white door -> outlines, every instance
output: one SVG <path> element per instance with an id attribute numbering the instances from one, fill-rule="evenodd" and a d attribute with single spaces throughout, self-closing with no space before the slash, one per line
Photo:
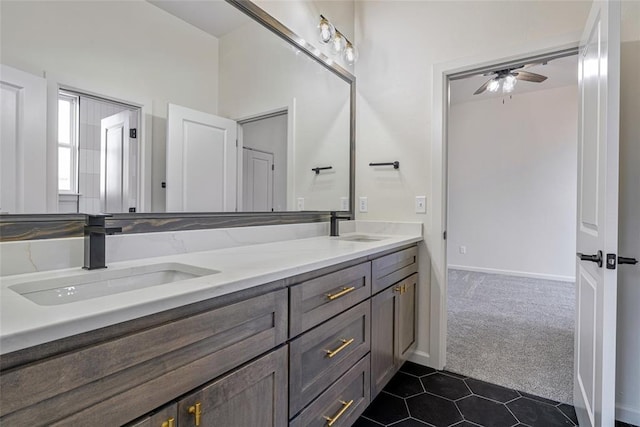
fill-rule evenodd
<path id="1" fill-rule="evenodd" d="M 237 171 L 236 122 L 228 119 L 169 103 L 167 121 L 166 180 L 166 212 L 199 212 L 236 211 Z"/>
<path id="2" fill-rule="evenodd" d="M 255 212 L 268 212 L 273 211 L 274 166 L 274 154 L 268 153 L 244 147 L 243 150 L 243 210 Z"/>
<path id="3" fill-rule="evenodd" d="M 582 37 L 579 55 L 578 205 L 577 252 L 584 255 L 577 258 L 576 282 L 576 316 L 574 382 L 574 403 L 581 427 L 613 426 L 615 417 L 615 375 L 617 274 L 615 261 L 609 265 L 607 254 L 615 255 L 617 251 L 618 216 L 619 87 L 620 39 L 620 3 L 616 1 L 594 2 Z M 602 264 L 582 258 L 589 256 L 597 258 L 601 252 Z"/>
<path id="4" fill-rule="evenodd" d="M 0 65 L 0 191 L 0 212 L 11 213 L 46 213 L 46 152 L 46 80 L 42 78 L 4 65 Z"/>
<path id="5" fill-rule="evenodd" d="M 132 185 L 137 185 L 132 180 L 132 169 L 136 169 L 135 156 L 132 163 L 129 134 L 131 111 L 126 110 L 101 120 L 101 144 L 100 189 L 101 211 L 108 213 L 116 213 L 129 212 L 129 207 L 135 207 L 130 198 Z"/>

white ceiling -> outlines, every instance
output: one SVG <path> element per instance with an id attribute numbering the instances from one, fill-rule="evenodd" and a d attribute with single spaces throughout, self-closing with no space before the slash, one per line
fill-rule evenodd
<path id="1" fill-rule="evenodd" d="M 233 6 L 221 0 L 147 0 L 152 4 L 210 34 L 217 38 L 219 38 L 252 20 Z"/>
<path id="2" fill-rule="evenodd" d="M 541 83 L 535 83 L 524 81 L 518 81 L 514 91 L 511 95 L 515 96 L 520 93 L 530 92 L 572 85 L 577 85 L 577 55 L 572 55 L 567 57 L 556 59 L 549 62 L 545 65 L 540 64 L 527 68 L 527 71 L 547 76 L 547 80 Z M 483 100 L 490 98 L 501 98 L 505 96 L 500 91 L 494 93 L 487 91 L 478 95 L 472 95 L 478 88 L 491 78 L 491 76 L 476 75 L 466 78 L 452 81 L 450 86 L 451 104 Z"/>

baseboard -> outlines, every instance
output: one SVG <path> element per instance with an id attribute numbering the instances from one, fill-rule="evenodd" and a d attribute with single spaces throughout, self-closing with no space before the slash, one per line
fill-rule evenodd
<path id="1" fill-rule="evenodd" d="M 415 363 L 425 366 L 431 367 L 435 369 L 438 369 L 433 366 L 432 365 L 432 361 L 429 354 L 421 351 L 415 350 L 408 358 L 408 360 Z"/>
<path id="2" fill-rule="evenodd" d="M 620 405 L 616 405 L 616 420 L 617 420 L 633 425 L 640 426 L 640 408 L 632 408 Z"/>
<path id="3" fill-rule="evenodd" d="M 553 275 L 519 271 L 506 270 L 489 268 L 454 265 L 449 265 L 448 268 L 452 269 L 477 272 L 522 277 L 557 281 L 568 282 L 575 282 L 575 277 L 571 276 Z"/>

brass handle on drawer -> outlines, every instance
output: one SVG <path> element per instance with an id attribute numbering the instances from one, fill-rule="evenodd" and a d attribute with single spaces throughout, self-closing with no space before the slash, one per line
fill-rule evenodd
<path id="1" fill-rule="evenodd" d="M 354 338 L 352 338 L 348 340 L 343 339 L 339 340 L 344 344 L 342 344 L 337 348 L 334 350 L 325 350 L 325 353 L 326 351 L 328 357 L 331 358 L 333 357 L 340 352 L 354 341 Z"/>
<path id="2" fill-rule="evenodd" d="M 349 288 L 344 287 L 340 292 L 333 294 L 326 294 L 329 300 L 333 300 L 349 293 L 355 290 L 357 288 L 353 287 L 349 287 Z"/>
<path id="3" fill-rule="evenodd" d="M 161 427 L 174 427 L 175 423 L 174 425 L 175 419 L 172 417 L 171 416 L 168 420 L 162 423 Z"/>
<path id="4" fill-rule="evenodd" d="M 399 292 L 401 294 L 405 293 L 406 291 L 406 284 L 401 285 L 403 286 L 396 286 L 394 289 L 394 291 Z"/>
<path id="5" fill-rule="evenodd" d="M 202 403 L 198 402 L 188 408 L 188 413 L 193 414 L 194 414 L 195 422 L 195 427 L 199 427 L 201 422 L 201 414 L 202 416 L 201 408 L 201 404 Z"/>
<path id="6" fill-rule="evenodd" d="M 343 406 L 340 410 L 334 417 L 330 417 L 324 416 L 324 418 L 328 421 L 327 426 L 327 427 L 331 427 L 344 413 L 353 403 L 354 401 L 353 399 L 348 402 L 347 402 L 340 400 L 340 402 Z"/>

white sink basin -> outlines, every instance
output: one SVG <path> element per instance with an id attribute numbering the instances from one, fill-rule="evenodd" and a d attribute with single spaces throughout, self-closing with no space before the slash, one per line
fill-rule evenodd
<path id="1" fill-rule="evenodd" d="M 65 276 L 21 283 L 11 286 L 10 289 L 39 305 L 58 305 L 110 295 L 195 278 L 220 273 L 216 270 L 208 269 L 177 263 L 162 263 L 128 268 L 118 268 L 89 271 L 80 271 Z"/>
<path id="2" fill-rule="evenodd" d="M 348 236 L 340 237 L 339 240 L 347 241 L 360 242 L 374 242 L 384 240 L 386 239 L 382 237 L 376 237 L 364 235 L 350 235 L 352 236 Z"/>

